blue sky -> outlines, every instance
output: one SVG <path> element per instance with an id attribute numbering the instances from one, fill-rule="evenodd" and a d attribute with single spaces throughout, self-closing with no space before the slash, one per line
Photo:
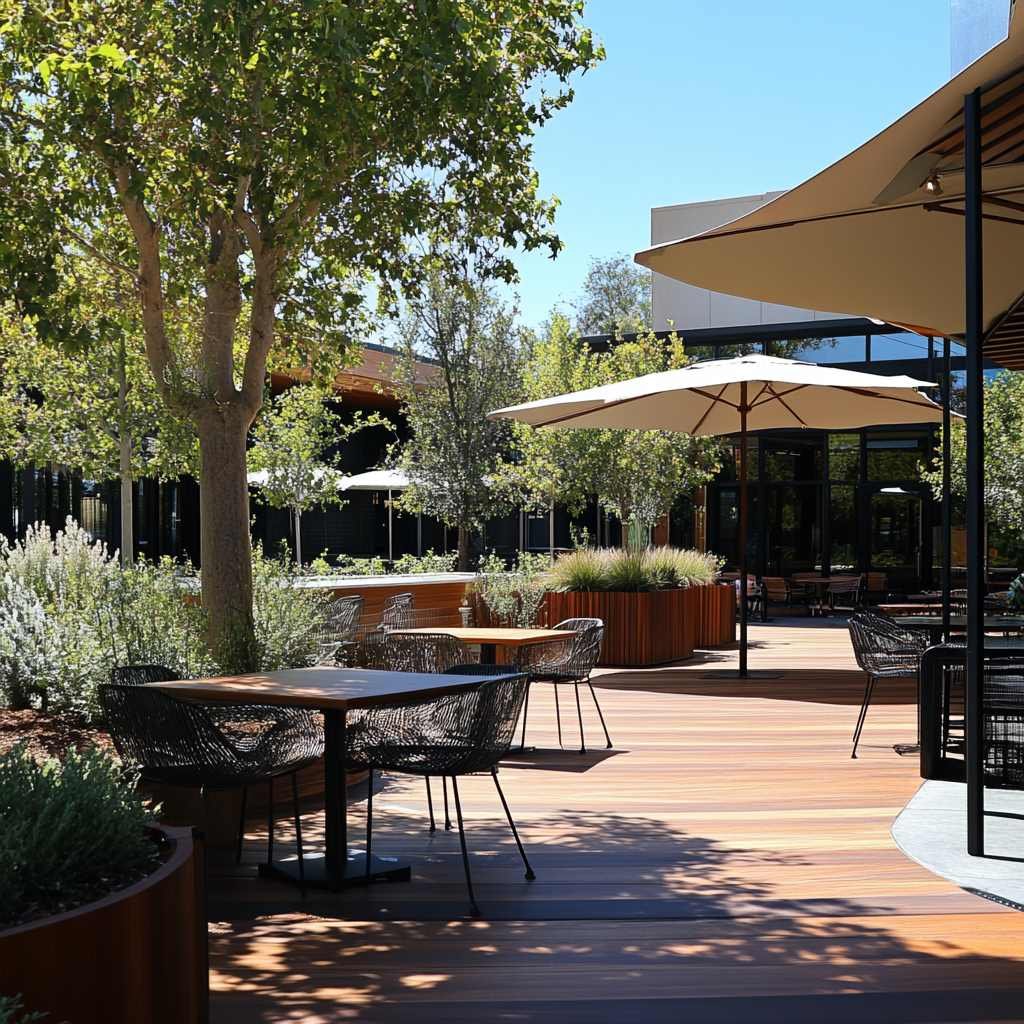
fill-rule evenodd
<path id="1" fill-rule="evenodd" d="M 537 138 L 535 162 L 543 191 L 562 200 L 556 225 L 566 247 L 555 262 L 538 254 L 520 255 L 520 304 L 525 324 L 537 326 L 555 304 L 573 301 L 591 258 L 633 251 L 648 245 L 650 207 L 792 187 L 863 142 L 943 83 L 949 77 L 949 0 L 856 0 L 851 4 L 809 0 L 589 0 L 586 19 L 604 43 L 608 55 L 602 66 L 578 80 L 575 102 L 550 122 Z"/>

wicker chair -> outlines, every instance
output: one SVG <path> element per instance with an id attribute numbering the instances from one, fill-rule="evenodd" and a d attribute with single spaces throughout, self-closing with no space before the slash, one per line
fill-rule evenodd
<path id="1" fill-rule="evenodd" d="M 156 682 L 173 681 L 180 679 L 179 674 L 174 670 L 166 666 L 158 664 L 132 664 L 112 667 L 110 673 L 110 682 L 115 685 L 144 685 Z"/>
<path id="2" fill-rule="evenodd" d="M 296 774 L 322 756 L 323 744 L 321 730 L 309 728 L 314 716 L 293 716 L 267 725 L 265 705 L 232 705 L 231 711 L 236 721 L 250 721 L 251 731 L 229 735 L 217 725 L 204 706 L 175 698 L 153 687 L 109 684 L 98 687 L 98 695 L 117 751 L 125 763 L 138 766 L 143 781 L 158 784 L 199 787 L 202 794 L 208 789 L 244 787 L 235 859 L 240 859 L 244 836 L 246 787 L 260 783 L 268 784 L 268 829 L 267 864 L 273 863 L 274 825 L 274 780 L 285 775 L 291 778 L 300 883 L 305 891 L 302 838 Z"/>
<path id="3" fill-rule="evenodd" d="M 364 600 L 361 595 L 338 597 L 329 606 L 323 626 L 318 632 L 317 641 L 318 650 L 317 665 L 338 665 L 339 655 L 344 654 L 348 661 L 356 644 Z"/>
<path id="4" fill-rule="evenodd" d="M 451 780 L 467 887 L 473 916 L 481 914 L 474 895 L 457 779 L 464 775 L 487 772 L 492 776 L 529 880 L 535 879 L 497 776 L 497 764 L 510 748 L 528 684 L 526 674 L 509 675 L 507 668 L 504 675 L 472 688 L 417 703 L 371 710 L 362 715 L 350 736 L 348 761 L 369 771 L 369 795 L 367 805 L 367 866 L 372 852 L 372 792 L 374 771 L 388 771 L 428 777 L 438 775 Z M 457 672 L 478 674 L 479 665 L 456 667 Z"/>
<path id="5" fill-rule="evenodd" d="M 381 618 L 376 630 L 385 632 L 396 629 L 408 628 L 412 626 L 412 615 L 414 598 L 412 593 L 407 592 L 394 595 L 386 599 L 381 612 Z"/>
<path id="6" fill-rule="evenodd" d="M 859 741 L 876 682 L 885 678 L 917 678 L 921 657 L 929 645 L 928 634 L 902 627 L 886 616 L 874 612 L 858 611 L 850 617 L 848 625 L 857 665 L 868 674 L 863 701 L 854 731 L 851 758 L 856 758 Z"/>
<path id="7" fill-rule="evenodd" d="M 581 740 L 580 754 L 586 753 L 585 738 L 579 692 L 579 683 L 586 683 L 589 688 L 605 734 L 607 748 L 612 749 L 612 742 L 589 675 L 599 659 L 604 628 L 602 620 L 595 618 L 575 618 L 562 621 L 552 628 L 573 631 L 574 637 L 522 648 L 517 666 L 528 673 L 531 687 L 534 683 L 551 683 L 554 687 L 559 745 L 563 746 L 558 695 L 558 684 L 574 684 Z M 528 686 L 523 714 L 521 749 L 525 748 L 526 723 L 529 693 Z"/>

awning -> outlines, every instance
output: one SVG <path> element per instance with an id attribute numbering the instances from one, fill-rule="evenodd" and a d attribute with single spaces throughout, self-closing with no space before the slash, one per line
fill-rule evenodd
<path id="1" fill-rule="evenodd" d="M 1024 17 L 1014 19 L 1008 38 L 880 134 L 821 173 L 743 218 L 693 237 L 659 245 L 638 253 L 635 260 L 656 272 L 703 288 L 773 303 L 870 316 L 929 334 L 958 336 L 964 332 L 964 239 L 963 97 L 979 87 L 982 91 L 986 356 L 1006 366 L 1024 370 L 1024 67 Z"/>

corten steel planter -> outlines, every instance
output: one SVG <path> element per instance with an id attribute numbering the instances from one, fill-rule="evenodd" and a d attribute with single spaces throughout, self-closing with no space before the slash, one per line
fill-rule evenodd
<path id="1" fill-rule="evenodd" d="M 147 878 L 77 909 L 0 931 L 0 993 L 21 993 L 27 1010 L 46 1012 L 54 1024 L 199 1024 L 208 1020 L 208 954 L 203 842 L 191 829 L 155 828 L 172 846 L 164 861 Z"/>
<path id="2" fill-rule="evenodd" d="M 551 625 L 568 618 L 595 617 L 603 620 L 605 628 L 600 665 L 612 667 L 639 667 L 666 663 L 691 657 L 697 648 L 720 647 L 735 643 L 735 593 L 732 587 L 720 583 L 683 588 L 641 592 L 549 592 L 545 595 L 544 608 L 546 623 Z"/>

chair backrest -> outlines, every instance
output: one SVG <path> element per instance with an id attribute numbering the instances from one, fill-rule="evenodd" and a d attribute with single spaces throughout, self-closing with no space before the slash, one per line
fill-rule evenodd
<path id="1" fill-rule="evenodd" d="M 842 594 L 859 593 L 862 585 L 862 577 L 857 576 L 832 579 L 828 585 L 828 592 L 831 594 Z"/>
<path id="2" fill-rule="evenodd" d="M 925 635 L 903 627 L 887 616 L 874 612 L 862 610 L 853 614 L 848 622 L 852 645 L 857 663 L 862 670 L 873 673 L 888 670 L 896 662 L 903 663 L 915 653 L 922 653 L 928 646 L 928 640 Z"/>
<path id="3" fill-rule="evenodd" d="M 438 699 L 431 712 L 432 729 L 443 735 L 442 745 L 459 748 L 463 751 L 458 764 L 451 769 L 457 774 L 488 770 L 506 755 L 511 747 L 525 698 L 528 678 L 525 674 L 509 675 L 507 666 L 505 675 L 470 689 Z"/>
<path id="4" fill-rule="evenodd" d="M 778 602 L 785 602 L 788 597 L 788 587 L 785 579 L 780 577 L 769 577 L 765 576 L 762 580 L 764 590 L 768 600 Z"/>
<path id="5" fill-rule="evenodd" d="M 866 578 L 865 589 L 872 594 L 885 594 L 888 590 L 888 578 L 885 572 L 874 571 L 866 573 Z"/>
<path id="6" fill-rule="evenodd" d="M 365 599 L 359 595 L 339 597 L 332 601 L 328 608 L 325 618 L 324 635 L 339 643 L 349 642 L 355 639 L 357 634 Z"/>
<path id="7" fill-rule="evenodd" d="M 453 666 L 468 662 L 468 650 L 462 642 L 446 633 L 422 633 L 410 634 L 390 633 L 385 636 L 383 643 L 383 657 L 387 670 L 426 673 L 444 673 Z"/>
<path id="8" fill-rule="evenodd" d="M 950 606 L 951 614 L 956 615 L 966 615 L 968 606 L 968 591 L 965 589 L 954 589 L 950 591 Z"/>
<path id="9" fill-rule="evenodd" d="M 135 665 L 114 666 L 110 672 L 110 682 L 115 685 L 143 685 L 155 682 L 179 680 L 180 676 L 172 669 L 166 666 L 157 664 L 133 664 Z"/>
<path id="10" fill-rule="evenodd" d="M 571 630 L 575 633 L 567 659 L 570 670 L 581 678 L 588 676 L 600 658 L 604 629 L 603 619 L 595 618 L 571 618 L 558 623 L 553 629 Z"/>
<path id="11" fill-rule="evenodd" d="M 412 611 L 414 598 L 412 593 L 407 592 L 394 595 L 386 599 L 382 609 L 380 622 L 377 628 L 385 631 L 395 629 L 408 628 L 412 627 Z"/>
<path id="12" fill-rule="evenodd" d="M 148 686 L 107 684 L 97 687 L 98 698 L 116 748 L 123 761 L 140 767 L 144 774 L 158 774 L 167 769 L 196 770 L 229 768 L 236 760 L 234 752 L 201 705 L 177 699 L 157 689 Z"/>

